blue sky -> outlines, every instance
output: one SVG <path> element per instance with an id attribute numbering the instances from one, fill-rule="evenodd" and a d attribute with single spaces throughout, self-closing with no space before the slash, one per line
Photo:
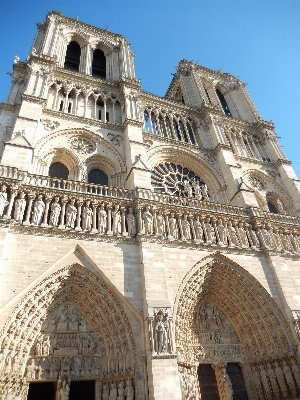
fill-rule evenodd
<path id="1" fill-rule="evenodd" d="M 205 67 L 233 74 L 248 84 L 247 88 L 263 119 L 273 121 L 283 149 L 287 156 L 293 163 L 296 173 L 300 178 L 300 128 L 299 124 L 300 110 L 300 2 L 291 0 L 162 0 L 158 1 L 130 0 L 72 0 L 50 1 L 38 0 L 2 0 L 0 18 L 0 102 L 5 100 L 10 86 L 10 78 L 6 73 L 11 71 L 14 56 L 19 55 L 22 61 L 26 59 L 36 32 L 36 23 L 44 21 L 47 10 L 60 12 L 74 19 L 78 14 L 79 20 L 104 29 L 108 26 L 109 31 L 121 34 L 130 41 L 132 50 L 136 54 L 135 63 L 137 78 L 141 79 L 143 90 L 164 96 L 177 65 L 181 59 L 192 60 Z"/>

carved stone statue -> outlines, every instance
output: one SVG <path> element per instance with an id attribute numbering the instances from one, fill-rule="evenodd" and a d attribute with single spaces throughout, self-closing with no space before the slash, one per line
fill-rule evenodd
<path id="1" fill-rule="evenodd" d="M 61 207 L 59 203 L 59 197 L 55 197 L 54 201 L 51 205 L 51 211 L 49 220 L 49 224 L 53 226 L 58 226 Z"/>
<path id="2" fill-rule="evenodd" d="M 76 199 L 72 198 L 67 206 L 66 213 L 66 227 L 69 228 L 74 228 L 77 214 L 77 209 L 75 205 L 75 200 Z"/>
<path id="3" fill-rule="evenodd" d="M 86 201 L 84 208 L 83 206 L 82 215 L 82 230 L 86 231 L 90 231 L 91 230 L 92 222 L 92 218 L 93 212 L 91 207 L 90 206 L 90 201 Z"/>
<path id="4" fill-rule="evenodd" d="M 196 181 L 193 186 L 194 187 L 194 191 L 195 197 L 199 199 L 201 196 L 202 198 L 201 192 L 201 188 L 198 182 Z"/>
<path id="5" fill-rule="evenodd" d="M 26 193 L 22 192 L 19 198 L 15 200 L 14 219 L 18 222 L 22 222 L 26 205 L 25 194 Z"/>
<path id="6" fill-rule="evenodd" d="M 126 400 L 134 400 L 134 390 L 131 379 L 127 379 L 126 386 L 125 390 Z"/>
<path id="7" fill-rule="evenodd" d="M 163 312 L 161 310 L 157 313 L 156 318 L 155 328 L 156 344 L 156 351 L 159 355 L 160 354 L 166 351 L 167 337 L 168 323 L 164 316 Z"/>
<path id="8" fill-rule="evenodd" d="M 0 217 L 2 217 L 4 210 L 5 207 L 7 203 L 7 197 L 6 186 L 4 185 L 1 186 L 0 197 Z"/>
<path id="9" fill-rule="evenodd" d="M 148 206 L 146 206 L 146 210 L 143 212 L 142 219 L 143 221 L 145 234 L 152 234 L 153 232 L 153 217 L 151 212 L 150 211 L 150 207 Z"/>
<path id="10" fill-rule="evenodd" d="M 44 211 L 45 207 L 45 204 L 43 200 L 42 201 L 43 197 L 42 195 L 38 195 L 38 198 L 35 200 L 33 209 L 32 214 L 32 225 L 39 225 L 41 224 Z"/>
<path id="11" fill-rule="evenodd" d="M 129 209 L 129 213 L 128 213 L 126 218 L 128 230 L 128 235 L 132 236 L 136 235 L 136 218 L 133 213 L 133 209 L 131 206 Z"/>
<path id="12" fill-rule="evenodd" d="M 243 224 L 241 221 L 238 225 L 238 226 L 237 230 L 240 241 L 242 245 L 242 247 L 247 248 L 249 247 L 249 243 L 248 240 L 247 235 L 243 226 Z"/>
<path id="13" fill-rule="evenodd" d="M 227 240 L 226 231 L 224 225 L 222 224 L 222 220 L 220 219 L 217 224 L 217 229 L 219 236 L 219 245 L 225 245 L 227 244 Z"/>
<path id="14" fill-rule="evenodd" d="M 238 247 L 239 245 L 239 243 L 237 235 L 234 227 L 233 227 L 231 222 L 229 221 L 227 224 L 227 230 L 229 238 L 230 246 L 234 246 Z"/>
<path id="15" fill-rule="evenodd" d="M 203 200 L 208 201 L 209 199 L 208 193 L 208 189 L 206 184 L 205 184 L 201 186 L 201 190 L 203 198 Z"/>
<path id="16" fill-rule="evenodd" d="M 115 209 L 113 210 L 111 214 L 112 214 L 112 231 L 114 235 L 117 235 L 121 233 L 121 214 L 119 210 L 119 206 L 117 205 L 115 205 Z"/>
<path id="17" fill-rule="evenodd" d="M 188 197 L 192 197 L 192 187 L 187 179 L 186 178 L 183 182 L 184 189 L 185 193 L 187 196 Z"/>
<path id="18" fill-rule="evenodd" d="M 110 388 L 109 400 L 117 400 L 117 387 L 115 383 L 111 383 Z"/>
<path id="19" fill-rule="evenodd" d="M 156 215 L 157 230 L 157 234 L 160 236 L 164 236 L 165 234 L 165 222 L 164 217 L 159 209 L 157 216 Z"/>
<path id="20" fill-rule="evenodd" d="M 212 243 L 216 243 L 216 241 L 214 229 L 213 227 L 210 223 L 210 219 L 211 218 L 207 217 L 205 223 L 204 223 L 206 235 L 206 239 L 208 244 Z"/>
<path id="21" fill-rule="evenodd" d="M 100 234 L 106 233 L 107 225 L 107 213 L 104 208 L 104 203 L 102 203 L 98 212 L 98 230 Z"/>
<path id="22" fill-rule="evenodd" d="M 194 226 L 195 234 L 196 239 L 202 241 L 203 239 L 203 230 L 202 225 L 199 219 L 199 217 L 197 214 L 196 219 L 194 222 Z"/>
<path id="23" fill-rule="evenodd" d="M 249 232 L 253 245 L 255 248 L 259 248 L 260 246 L 260 244 L 257 236 L 255 231 L 252 229 L 252 225 L 250 223 L 249 225 Z"/>
<path id="24" fill-rule="evenodd" d="M 122 381 L 121 380 L 118 384 L 118 395 L 117 400 L 124 400 L 125 398 L 125 393 L 124 382 Z"/>
<path id="25" fill-rule="evenodd" d="M 191 235 L 190 224 L 188 220 L 187 221 L 187 216 L 185 213 L 182 222 L 181 220 L 182 230 L 182 239 L 191 240 Z"/>
<path id="26" fill-rule="evenodd" d="M 35 364 L 35 360 L 31 358 L 30 363 L 27 367 L 27 376 L 26 376 L 28 380 L 35 380 L 36 375 L 37 367 Z"/>
<path id="27" fill-rule="evenodd" d="M 169 220 L 169 231 L 170 236 L 176 239 L 178 239 L 178 230 L 176 218 L 174 217 L 174 213 L 171 213 Z"/>
<path id="28" fill-rule="evenodd" d="M 59 380 L 60 383 L 58 383 L 59 385 L 59 400 L 68 400 L 69 398 L 70 385 L 64 380 L 62 384 L 61 383 Z"/>
<path id="29" fill-rule="evenodd" d="M 103 384 L 102 399 L 103 400 L 109 400 L 109 386 L 107 384 Z"/>

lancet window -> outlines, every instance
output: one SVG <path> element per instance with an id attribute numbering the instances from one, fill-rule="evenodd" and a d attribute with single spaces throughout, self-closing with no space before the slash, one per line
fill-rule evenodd
<path id="1" fill-rule="evenodd" d="M 95 89 L 86 90 L 86 88 L 78 86 L 74 83 L 71 87 L 68 83 L 57 81 L 50 86 L 48 93 L 47 107 L 54 110 L 79 116 L 86 118 L 91 118 L 118 125 L 122 125 L 122 111 L 121 104 L 117 97 L 114 93 L 111 94 L 103 93 L 95 88 Z"/>
<path id="2" fill-rule="evenodd" d="M 168 114 L 164 112 L 159 112 L 148 109 L 144 110 L 144 129 L 149 133 L 175 140 L 191 144 L 197 144 L 195 138 L 195 125 L 193 120 L 189 117 L 184 117 L 176 115 Z"/>
<path id="3" fill-rule="evenodd" d="M 75 41 L 71 41 L 68 45 L 67 48 L 64 66 L 65 69 L 71 69 L 69 70 L 79 71 L 79 70 L 81 51 L 80 45 Z"/>
<path id="4" fill-rule="evenodd" d="M 218 97 L 222 107 L 226 115 L 231 116 L 232 116 L 231 112 L 224 96 L 219 89 L 216 89 L 216 93 Z"/>
<path id="5" fill-rule="evenodd" d="M 232 147 L 234 152 L 239 156 L 243 157 L 250 158 L 267 162 L 271 162 L 262 139 L 255 135 L 249 132 L 239 131 L 233 128 L 232 128 L 227 131 L 227 135 Z"/>
<path id="6" fill-rule="evenodd" d="M 92 70 L 92 75 L 96 77 L 103 78 L 105 79 L 106 77 L 106 58 L 103 51 L 99 49 L 95 49 L 93 53 Z"/>
<path id="7" fill-rule="evenodd" d="M 155 192 L 164 193 L 184 197 L 193 197 L 204 200 L 209 200 L 209 197 L 207 185 L 201 180 L 201 178 L 187 168 L 180 165 L 176 165 L 172 163 L 164 163 L 156 166 L 152 172 L 151 177 L 152 186 Z"/>

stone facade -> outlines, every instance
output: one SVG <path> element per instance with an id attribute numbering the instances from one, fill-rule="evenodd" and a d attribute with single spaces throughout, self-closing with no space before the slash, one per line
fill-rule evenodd
<path id="1" fill-rule="evenodd" d="M 11 91 L 2 106 L 0 132 L 1 139 L 0 190 L 1 307 L 0 318 L 0 390 L 2 399 L 34 400 L 40 398 L 35 389 L 53 391 L 52 400 L 77 399 L 74 391 L 91 384 L 84 400 L 201 399 L 300 399 L 299 341 L 300 337 L 300 213 L 300 184 L 278 143 L 273 124 L 261 118 L 242 82 L 231 75 L 210 70 L 185 60 L 180 62 L 165 97 L 144 93 L 134 73 L 134 57 L 125 38 L 68 18 L 57 12 L 51 12 L 39 26 L 27 61 L 14 60 Z"/>

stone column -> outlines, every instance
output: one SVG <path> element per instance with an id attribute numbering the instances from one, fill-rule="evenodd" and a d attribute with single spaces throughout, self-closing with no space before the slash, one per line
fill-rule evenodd
<path id="1" fill-rule="evenodd" d="M 65 229 L 64 219 L 65 217 L 65 210 L 66 204 L 68 200 L 68 198 L 67 197 L 63 197 L 61 200 L 62 207 L 61 208 L 60 223 L 58 227 L 58 229 Z"/>
<path id="2" fill-rule="evenodd" d="M 112 228 L 111 211 L 111 205 L 108 205 L 107 208 L 107 234 L 109 235 L 113 235 Z"/>
<path id="3" fill-rule="evenodd" d="M 92 202 L 93 209 L 93 213 L 92 228 L 91 233 L 98 233 L 97 226 L 97 209 L 98 203 L 96 202 Z"/>
<path id="4" fill-rule="evenodd" d="M 82 231 L 82 229 L 80 225 L 81 223 L 81 211 L 83 203 L 83 202 L 82 198 L 81 200 L 77 200 L 77 202 L 76 202 L 78 207 L 77 212 L 76 224 L 75 231 Z"/>
<path id="5" fill-rule="evenodd" d="M 29 193 L 28 196 L 29 199 L 27 209 L 26 217 L 24 223 L 23 221 L 23 225 L 28 226 L 30 225 L 30 218 L 31 212 L 33 201 L 35 197 L 35 194 L 31 193 Z"/>
<path id="6" fill-rule="evenodd" d="M 45 208 L 44 212 L 43 221 L 41 225 L 41 227 L 48 227 L 48 223 L 47 223 L 49 207 L 50 203 L 52 199 L 52 197 L 48 195 L 45 195 Z"/>
<path id="7" fill-rule="evenodd" d="M 121 213 L 121 226 L 122 236 L 127 236 L 128 234 L 126 230 L 125 216 L 125 212 L 126 208 L 123 206 L 120 207 Z"/>

